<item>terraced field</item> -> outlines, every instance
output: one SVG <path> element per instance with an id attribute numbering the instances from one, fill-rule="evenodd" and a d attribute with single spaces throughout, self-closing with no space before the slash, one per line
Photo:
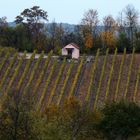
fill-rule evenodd
<path id="1" fill-rule="evenodd" d="M 40 54 L 38 58 L 34 58 L 36 57 L 35 51 L 28 60 L 26 56 L 27 56 L 26 51 L 22 56 L 17 53 L 10 55 L 10 52 L 7 52 L 3 57 L 3 53 L 1 49 L 0 54 L 0 88 L 1 92 L 5 94 L 16 88 L 19 92 L 19 94 L 30 94 L 38 97 L 38 107 L 44 107 L 53 104 L 62 105 L 66 98 L 73 96 L 79 99 L 82 103 L 89 102 L 91 108 L 95 109 L 102 106 L 107 102 L 117 101 L 122 99 L 126 99 L 135 101 L 136 103 L 140 104 L 140 54 L 135 54 L 135 50 L 133 50 L 132 54 L 126 54 L 126 50 L 124 50 L 124 54 L 117 54 L 117 49 L 113 55 L 108 54 L 108 49 L 105 55 L 100 55 L 99 49 L 91 62 L 87 62 L 85 57 L 81 57 L 78 62 L 73 61 L 69 62 L 65 61 L 58 61 L 58 58 L 52 57 L 51 53 L 46 57 L 44 57 L 44 53 Z"/>

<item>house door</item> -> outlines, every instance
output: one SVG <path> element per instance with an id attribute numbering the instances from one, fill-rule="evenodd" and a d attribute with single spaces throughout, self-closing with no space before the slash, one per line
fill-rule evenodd
<path id="1" fill-rule="evenodd" d="M 68 49 L 68 55 L 71 55 L 72 57 L 72 53 L 73 49 Z"/>

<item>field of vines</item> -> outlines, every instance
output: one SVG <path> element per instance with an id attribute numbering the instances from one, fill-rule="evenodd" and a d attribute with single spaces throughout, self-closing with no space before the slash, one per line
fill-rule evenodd
<path id="1" fill-rule="evenodd" d="M 109 50 L 106 50 L 105 55 L 101 55 L 99 49 L 98 49 L 91 62 L 87 62 L 87 56 L 81 56 L 78 61 L 72 60 L 69 63 L 66 59 L 61 61 L 54 57 L 51 51 L 45 58 L 45 54 L 46 53 L 42 52 L 37 59 L 35 50 L 29 59 L 26 58 L 27 52 L 24 52 L 23 55 L 20 55 L 16 52 L 7 51 L 3 55 L 3 49 L 0 49 L 0 90 L 1 94 L 6 94 L 14 89 L 15 89 L 21 94 L 28 94 L 32 96 L 36 96 L 38 100 L 37 105 L 38 109 L 54 104 L 60 107 L 65 101 L 67 99 L 74 96 L 82 102 L 80 103 L 89 103 L 89 107 L 92 109 L 96 109 L 103 106 L 104 104 L 123 99 L 136 102 L 136 103 L 140 104 L 140 54 L 136 54 L 134 48 L 132 54 L 126 54 L 126 49 L 124 49 L 124 53 L 120 54 L 117 54 L 117 48 L 113 54 L 109 54 Z"/>

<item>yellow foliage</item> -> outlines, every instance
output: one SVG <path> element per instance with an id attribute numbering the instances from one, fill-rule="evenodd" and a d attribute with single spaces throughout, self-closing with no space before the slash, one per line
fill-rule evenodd
<path id="1" fill-rule="evenodd" d="M 59 112 L 60 114 L 59 109 L 56 105 L 53 104 L 51 105 L 50 106 L 46 108 L 44 112 L 48 119 L 48 120 L 52 120 L 56 118 L 58 115 L 59 117 Z"/>
<path id="2" fill-rule="evenodd" d="M 64 103 L 63 108 L 66 110 L 70 110 L 68 109 L 72 110 L 70 109 L 74 110 L 79 109 L 81 105 L 78 99 L 75 98 L 77 97 L 72 97 L 74 96 L 71 97 L 66 99 L 66 101 Z"/>
<path id="3" fill-rule="evenodd" d="M 92 48 L 93 46 L 93 37 L 91 33 L 87 33 L 85 37 L 85 44 L 86 48 Z"/>
<path id="4" fill-rule="evenodd" d="M 116 39 L 113 33 L 111 32 L 102 32 L 101 35 L 102 40 L 105 45 L 111 49 L 114 49 L 116 46 Z"/>

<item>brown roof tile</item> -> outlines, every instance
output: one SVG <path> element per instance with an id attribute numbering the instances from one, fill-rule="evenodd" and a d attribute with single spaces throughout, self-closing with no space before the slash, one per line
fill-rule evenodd
<path id="1" fill-rule="evenodd" d="M 70 45 L 74 46 L 75 48 L 79 49 L 79 46 L 78 45 L 74 43 L 70 43 Z"/>

